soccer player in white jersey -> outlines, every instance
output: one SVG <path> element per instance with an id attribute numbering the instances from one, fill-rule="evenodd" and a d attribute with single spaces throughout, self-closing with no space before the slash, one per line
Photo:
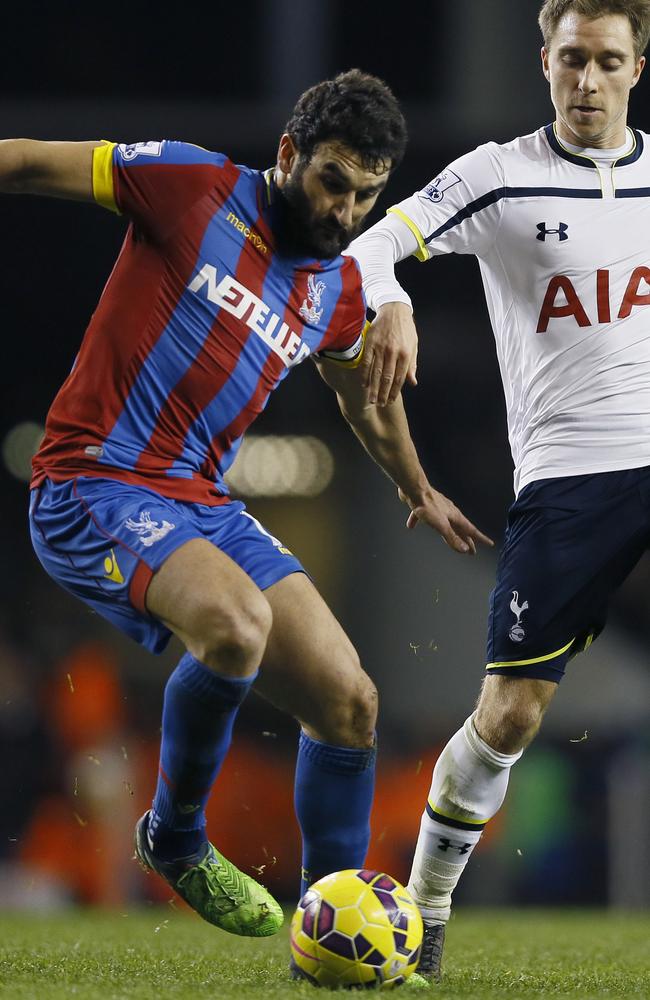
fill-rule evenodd
<path id="1" fill-rule="evenodd" d="M 556 113 L 554 124 L 501 146 L 490 142 L 459 158 L 350 246 L 362 267 L 369 304 L 377 311 L 374 338 L 400 338 L 406 350 L 416 341 L 409 300 L 394 277 L 393 264 L 412 253 L 422 261 L 450 252 L 474 254 L 479 260 L 505 392 L 516 498 L 510 512 L 491 602 L 487 647 L 487 674 L 474 712 L 446 746 L 436 764 L 408 884 L 422 911 L 427 930 L 419 971 L 437 980 L 452 894 L 485 825 L 503 803 L 510 769 L 534 737 L 571 656 L 584 649 L 603 628 L 610 595 L 631 570 L 650 542 L 650 309 L 650 137 L 627 126 L 628 99 L 643 70 L 650 27 L 650 0 L 546 0 L 538 17 L 543 36 L 542 65 Z M 382 403 L 381 382 L 374 385 Z"/>

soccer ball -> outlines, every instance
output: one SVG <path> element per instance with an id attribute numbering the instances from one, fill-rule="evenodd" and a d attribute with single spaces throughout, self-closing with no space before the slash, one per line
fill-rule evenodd
<path id="1" fill-rule="evenodd" d="M 415 969 L 419 959 L 423 934 L 422 920 L 416 904 L 408 891 L 393 878 L 383 873 L 364 869 L 349 869 L 330 874 L 314 883 L 302 897 L 293 917 L 291 927 L 291 951 L 297 972 L 315 986 L 389 989 L 403 983 Z"/>

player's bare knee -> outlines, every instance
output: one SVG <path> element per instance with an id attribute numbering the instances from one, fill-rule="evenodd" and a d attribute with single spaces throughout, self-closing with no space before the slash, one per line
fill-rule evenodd
<path id="1" fill-rule="evenodd" d="M 494 749 L 505 754 L 515 753 L 529 745 L 539 730 L 546 709 L 557 689 L 557 685 L 551 682 L 524 678 L 512 678 L 493 674 L 485 680 L 479 698 L 474 718 L 477 733 Z"/>
<path id="2" fill-rule="evenodd" d="M 364 744 L 369 746 L 373 744 L 378 710 L 378 693 L 376 687 L 367 675 L 363 674 L 358 687 L 356 695 L 352 700 L 352 720 L 351 729 L 354 737 L 363 740 Z"/>
<path id="3" fill-rule="evenodd" d="M 360 671 L 348 685 L 341 685 L 337 692 L 337 697 L 330 701 L 325 724 L 328 730 L 327 741 L 343 746 L 358 747 L 368 747 L 373 746 L 378 706 L 378 695 L 375 685 L 365 673 Z"/>
<path id="4" fill-rule="evenodd" d="M 202 662 L 221 673 L 237 676 L 245 676 L 254 672 L 260 665 L 272 623 L 272 613 L 268 603 L 260 594 L 260 599 L 240 609 L 234 609 L 225 619 L 223 613 L 210 615 L 209 608 L 203 614 L 198 636 L 189 644 L 190 651 Z"/>

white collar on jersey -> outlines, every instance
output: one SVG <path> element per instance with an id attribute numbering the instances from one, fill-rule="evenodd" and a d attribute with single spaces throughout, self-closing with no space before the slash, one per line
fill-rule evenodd
<path id="1" fill-rule="evenodd" d="M 555 123 L 544 128 L 549 144 L 555 153 L 572 163 L 587 168 L 596 169 L 598 165 L 625 166 L 638 160 L 643 151 L 644 145 L 641 134 L 628 126 L 626 143 L 621 147 L 614 149 L 588 149 L 570 144 L 558 137 Z"/>
<path id="2" fill-rule="evenodd" d="M 565 148 L 576 155 L 584 155 L 597 162 L 601 162 L 610 163 L 619 159 L 623 158 L 633 151 L 636 142 L 634 134 L 630 128 L 626 126 L 626 141 L 620 146 L 616 148 L 601 148 L 583 147 L 569 143 L 565 140 L 557 139 Z"/>

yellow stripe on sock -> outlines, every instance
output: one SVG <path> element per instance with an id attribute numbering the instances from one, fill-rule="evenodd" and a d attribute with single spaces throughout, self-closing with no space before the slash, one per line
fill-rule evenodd
<path id="1" fill-rule="evenodd" d="M 442 810 L 429 799 L 428 803 L 431 809 L 436 813 L 450 820 L 479 826 L 484 826 L 491 817 L 484 819 L 474 819 L 464 816 L 452 815 Z"/>

